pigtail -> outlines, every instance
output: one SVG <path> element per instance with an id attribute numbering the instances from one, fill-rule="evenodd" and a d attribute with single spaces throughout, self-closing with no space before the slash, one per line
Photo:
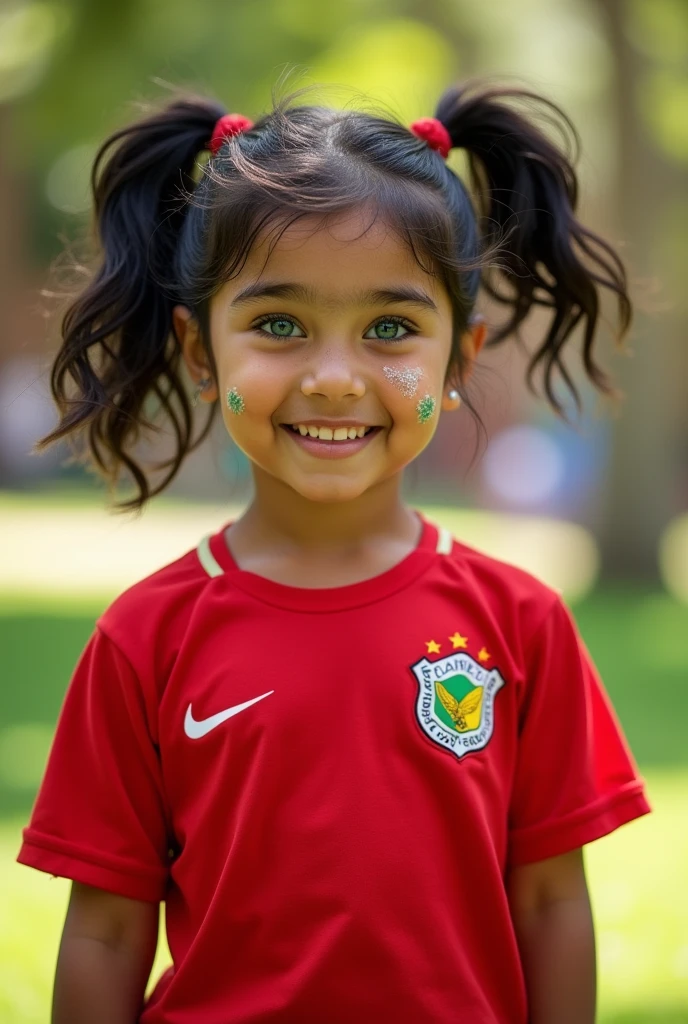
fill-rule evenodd
<path id="1" fill-rule="evenodd" d="M 192 413 L 179 370 L 180 350 L 172 330 L 172 307 L 181 300 L 175 278 L 175 251 L 187 207 L 184 197 L 194 188 L 193 172 L 198 153 L 207 147 L 215 122 L 225 111 L 212 101 L 193 97 L 176 99 L 164 109 L 112 134 L 97 152 L 91 175 L 94 215 L 93 231 L 99 260 L 89 283 L 66 310 L 61 325 L 62 344 L 51 369 L 51 391 L 60 415 L 58 426 L 35 445 L 38 452 L 60 439 L 87 442 L 81 456 L 114 486 L 124 466 L 131 474 L 139 491 L 134 498 L 114 506 L 121 510 L 140 509 L 149 498 L 163 490 L 177 472 L 186 453 L 202 442 L 212 424 L 212 414 L 201 434 L 192 445 Z M 153 403 L 171 423 L 176 442 L 174 455 L 158 466 L 169 471 L 155 488 L 130 453 L 143 427 L 160 430 L 145 414 Z"/>
<path id="2" fill-rule="evenodd" d="M 475 193 L 482 237 L 488 247 L 499 246 L 498 266 L 484 273 L 482 285 L 493 300 L 513 308 L 507 322 L 497 330 L 489 343 L 496 344 L 517 331 L 533 307 L 538 306 L 553 310 L 546 335 L 531 357 L 526 378 L 532 390 L 535 371 L 541 370 L 545 394 L 556 411 L 563 416 L 563 406 L 555 391 L 556 377 L 559 373 L 580 411 L 580 395 L 563 360 L 563 348 L 579 324 L 583 325 L 582 361 L 588 378 L 603 393 L 614 394 L 609 379 L 594 358 L 594 338 L 600 311 L 600 287 L 615 294 L 618 306 L 618 341 L 630 327 L 631 309 L 624 266 L 611 246 L 575 218 L 578 190 L 572 159 L 519 112 L 501 102 L 505 99 L 526 99 L 540 106 L 549 120 L 578 145 L 577 132 L 567 117 L 556 105 L 530 92 L 513 89 L 479 89 L 464 85 L 446 90 L 438 105 L 436 115 L 449 131 L 453 145 L 467 150 L 472 185 Z"/>

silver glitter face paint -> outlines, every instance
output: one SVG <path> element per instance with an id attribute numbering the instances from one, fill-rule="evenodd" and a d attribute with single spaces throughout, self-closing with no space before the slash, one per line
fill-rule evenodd
<path id="1" fill-rule="evenodd" d="M 383 372 L 386 378 L 407 398 L 413 398 L 418 390 L 420 380 L 423 376 L 423 370 L 419 367 L 407 367 L 383 366 Z"/>

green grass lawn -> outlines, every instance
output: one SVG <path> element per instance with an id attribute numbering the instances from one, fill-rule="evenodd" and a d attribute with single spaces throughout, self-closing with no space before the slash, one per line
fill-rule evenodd
<path id="1" fill-rule="evenodd" d="M 582 633 L 598 665 L 647 782 L 654 813 L 597 842 L 587 850 L 587 862 L 597 926 L 601 1024 L 688 1024 L 688 743 L 688 609 L 663 594 L 622 589 L 595 593 L 574 609 Z M 57 604 L 53 599 L 39 612 L 37 604 L 23 611 L 0 602 L 0 644 L 4 679 L 0 692 L 0 1008 L 1 1024 L 44 1024 L 48 1019 L 52 976 L 69 882 L 44 876 L 14 863 L 21 828 L 28 814 L 67 681 L 96 616 L 105 605 Z M 167 954 L 161 944 L 155 976 Z"/>

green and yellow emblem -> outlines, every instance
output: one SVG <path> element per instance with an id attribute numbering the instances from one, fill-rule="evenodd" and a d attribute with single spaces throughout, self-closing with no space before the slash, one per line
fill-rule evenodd
<path id="1" fill-rule="evenodd" d="M 428 737 L 442 747 L 452 752 L 459 758 L 470 752 L 482 749 L 489 741 L 494 731 L 494 698 L 505 682 L 497 669 L 488 669 L 463 650 L 436 661 L 423 658 L 411 668 L 420 687 L 416 704 L 416 716 L 421 727 Z"/>
<path id="2" fill-rule="evenodd" d="M 438 681 L 434 683 L 438 702 L 435 708 L 436 713 L 450 728 L 454 728 L 458 732 L 465 732 L 477 726 L 480 720 L 483 691 L 482 687 L 472 686 L 465 677 L 457 676 L 446 681 L 449 688 Z"/>

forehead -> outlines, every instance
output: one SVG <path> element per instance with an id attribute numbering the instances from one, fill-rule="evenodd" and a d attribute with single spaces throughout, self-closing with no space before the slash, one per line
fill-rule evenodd
<path id="1" fill-rule="evenodd" d="M 442 298 L 440 281 L 420 266 L 409 246 L 383 218 L 365 210 L 355 210 L 333 216 L 305 216 L 285 228 L 281 225 L 274 226 L 256 242 L 240 272 L 222 287 L 223 296 L 229 301 L 248 284 L 262 280 L 299 282 L 317 304 L 333 309 L 353 304 L 356 296 L 367 290 L 391 288 L 406 285 L 420 287 L 440 305 Z"/>

